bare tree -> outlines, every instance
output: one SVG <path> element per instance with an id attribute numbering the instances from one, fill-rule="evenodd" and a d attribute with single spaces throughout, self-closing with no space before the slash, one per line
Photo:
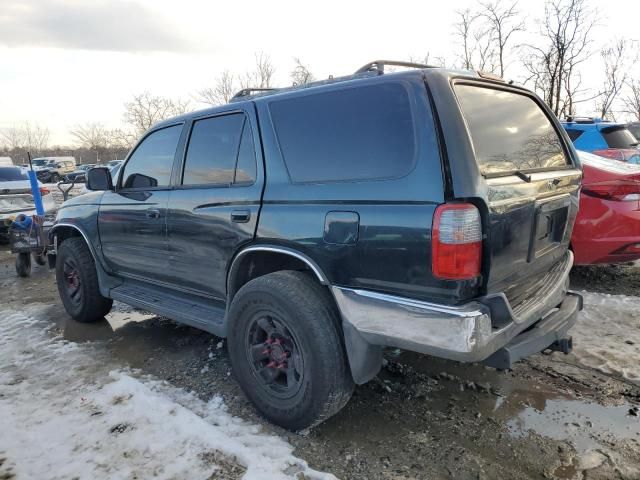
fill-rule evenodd
<path id="1" fill-rule="evenodd" d="M 601 54 L 604 65 L 605 77 L 596 106 L 600 114 L 601 118 L 613 118 L 612 107 L 626 82 L 629 75 L 629 67 L 634 64 L 639 56 L 631 54 L 630 50 L 636 50 L 626 39 L 618 39 L 613 45 L 602 49 Z"/>
<path id="2" fill-rule="evenodd" d="M 574 113 L 570 110 L 576 102 L 576 83 L 571 80 L 576 75 L 578 66 L 587 59 L 590 53 L 591 38 L 590 33 L 595 24 L 594 12 L 587 6 L 587 0 L 547 0 L 541 31 L 543 42 L 541 46 L 530 44 L 526 46 L 526 54 L 522 60 L 529 73 L 525 83 L 532 82 L 534 87 L 541 95 L 554 113 L 558 116 Z"/>
<path id="3" fill-rule="evenodd" d="M 454 36 L 457 37 L 462 48 L 462 52 L 459 56 L 460 64 L 461 68 L 472 70 L 494 71 L 495 67 L 496 51 L 490 26 L 481 21 L 481 17 L 479 13 L 466 8 L 465 10 L 457 11 L 458 21 L 454 23 Z"/>
<path id="4" fill-rule="evenodd" d="M 635 121 L 640 121 L 640 82 L 634 79 L 630 79 L 627 83 L 628 91 L 627 95 L 622 99 L 624 109 L 623 111 L 628 114 L 633 116 Z"/>
<path id="5" fill-rule="evenodd" d="M 70 130 L 70 134 L 76 139 L 79 147 L 91 150 L 98 150 L 107 148 L 109 145 L 110 131 L 105 128 L 103 124 L 96 122 L 89 122 L 83 125 L 77 125 Z"/>
<path id="6" fill-rule="evenodd" d="M 201 102 L 216 106 L 228 103 L 229 101 L 237 91 L 234 75 L 228 71 L 224 71 L 215 81 L 213 87 L 210 87 L 200 90 L 197 95 L 197 100 Z"/>
<path id="7" fill-rule="evenodd" d="M 3 130 L 0 135 L 4 144 L 8 150 L 15 150 L 19 149 L 24 148 L 25 144 L 25 133 L 24 129 L 19 127 L 14 126 Z"/>
<path id="8" fill-rule="evenodd" d="M 472 47 L 472 25 L 476 17 L 472 13 L 470 9 L 464 9 L 456 12 L 458 20 L 453 26 L 455 30 L 454 35 L 458 37 L 461 43 L 462 49 L 462 53 L 460 56 L 461 63 L 462 68 L 469 70 L 474 69 L 473 56 L 474 47 Z"/>
<path id="9" fill-rule="evenodd" d="M 489 28 L 489 35 L 495 47 L 496 56 L 498 61 L 499 75 L 503 78 L 506 68 L 505 61 L 506 49 L 513 35 L 524 30 L 524 21 L 520 19 L 520 15 L 517 9 L 517 2 L 503 4 L 501 0 L 496 0 L 493 2 L 481 3 L 482 8 L 479 15 L 486 20 Z"/>
<path id="10" fill-rule="evenodd" d="M 307 84 L 315 80 L 314 76 L 308 67 L 303 64 L 299 58 L 294 58 L 295 66 L 293 70 L 290 75 L 290 77 L 294 85 L 302 85 Z"/>
<path id="11" fill-rule="evenodd" d="M 152 95 L 148 92 L 144 92 L 133 97 L 131 101 L 125 103 L 124 121 L 132 127 L 136 136 L 138 136 L 147 130 L 156 123 L 167 118 L 185 113 L 189 110 L 189 100 L 173 99 Z"/>
<path id="12" fill-rule="evenodd" d="M 255 65 L 254 70 L 245 73 L 240 79 L 240 84 L 241 88 L 271 88 L 272 84 L 272 77 L 275 72 L 275 68 L 269 56 L 263 52 L 255 53 Z"/>

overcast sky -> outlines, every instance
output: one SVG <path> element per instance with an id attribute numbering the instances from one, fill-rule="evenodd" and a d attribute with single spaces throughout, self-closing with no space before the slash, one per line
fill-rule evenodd
<path id="1" fill-rule="evenodd" d="M 473 0 L 424 1 L 348 1 L 298 2 L 162 0 L 0 0 L 0 129 L 28 120 L 50 127 L 53 144 L 70 144 L 72 140 L 67 131 L 74 125 L 96 120 L 110 127 L 121 126 L 123 105 L 132 95 L 147 90 L 156 95 L 193 97 L 198 90 L 211 84 L 216 76 L 225 69 L 240 73 L 252 68 L 255 52 L 262 51 L 269 55 L 276 67 L 275 84 L 288 85 L 294 57 L 300 57 L 318 78 L 351 73 L 366 62 L 378 58 L 406 59 L 429 54 L 453 59 L 458 49 L 452 30 L 456 10 L 475 5 Z M 601 79 L 602 64 L 595 48 L 620 36 L 640 39 L 640 0 L 592 2 L 600 11 L 599 25 L 593 33 L 594 52 L 584 69 L 589 84 L 596 88 Z M 521 1 L 519 7 L 526 19 L 527 31 L 514 39 L 515 43 L 530 42 L 538 30 L 535 20 L 543 14 L 543 0 Z M 514 55 L 507 69 L 507 77 L 518 77 L 522 74 Z M 205 106 L 194 101 L 196 109 Z M 640 73 L 636 65 L 635 76 Z"/>

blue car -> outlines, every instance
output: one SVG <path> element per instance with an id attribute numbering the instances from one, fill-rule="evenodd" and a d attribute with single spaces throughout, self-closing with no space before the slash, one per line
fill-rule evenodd
<path id="1" fill-rule="evenodd" d="M 581 150 L 601 156 L 630 163 L 640 164 L 640 150 L 638 150 L 638 141 L 625 124 L 611 122 L 596 118 L 576 118 L 568 117 L 562 124 L 577 150 Z"/>

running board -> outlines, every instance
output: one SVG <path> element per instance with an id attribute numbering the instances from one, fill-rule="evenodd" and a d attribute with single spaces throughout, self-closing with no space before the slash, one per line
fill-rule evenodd
<path id="1" fill-rule="evenodd" d="M 110 297 L 116 300 L 132 306 L 170 319 L 193 327 L 207 331 L 219 337 L 226 337 L 225 311 L 224 303 L 185 293 L 183 294 L 169 289 L 127 280 L 124 284 L 110 290 Z"/>

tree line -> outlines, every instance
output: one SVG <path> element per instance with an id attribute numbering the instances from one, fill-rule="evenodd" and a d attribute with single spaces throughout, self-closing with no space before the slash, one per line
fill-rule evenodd
<path id="1" fill-rule="evenodd" d="M 457 45 L 453 58 L 433 57 L 428 53 L 419 59 L 409 59 L 439 66 L 485 71 L 508 79 L 517 68 L 518 81 L 536 91 L 558 117 L 575 116 L 586 110 L 597 112 L 600 117 L 616 121 L 621 114 L 640 122 L 640 80 L 633 78 L 630 70 L 638 58 L 638 41 L 623 37 L 615 37 L 605 45 L 594 45 L 592 34 L 598 23 L 599 15 L 588 0 L 546 0 L 541 17 L 534 22 L 524 18 L 516 0 L 479 0 L 474 7 L 457 11 L 452 30 Z M 242 88 L 273 88 L 275 67 L 269 55 L 258 51 L 253 67 L 244 73 L 235 73 L 225 69 L 208 86 L 192 94 L 190 98 L 170 98 L 143 92 L 135 95 L 123 105 L 123 127 L 112 129 L 97 120 L 76 125 L 69 132 L 75 143 L 72 149 L 56 148 L 56 152 L 63 151 L 95 160 L 122 158 L 144 131 L 161 120 L 190 111 L 198 102 L 214 106 L 227 103 Z M 37 155 L 52 154 L 49 129 L 35 123 L 26 123 L 0 131 L 0 149 L 10 155 L 25 159 L 27 150 Z M 306 84 L 316 79 L 310 68 L 299 58 L 293 58 L 294 67 L 288 74 L 292 85 Z M 587 60 L 594 61 L 595 56 L 601 68 L 599 86 L 595 88 L 584 86 L 583 67 Z M 528 43 L 521 39 L 528 29 Z M 535 34 L 530 33 L 534 24 Z"/>

